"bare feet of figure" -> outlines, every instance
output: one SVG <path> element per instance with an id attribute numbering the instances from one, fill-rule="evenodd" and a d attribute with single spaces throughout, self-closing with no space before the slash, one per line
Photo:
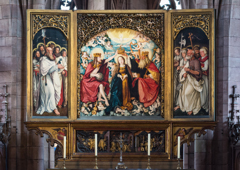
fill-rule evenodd
<path id="1" fill-rule="evenodd" d="M 56 109 L 54 109 L 54 112 L 56 115 L 60 115 L 60 112 Z"/>
<path id="2" fill-rule="evenodd" d="M 107 106 L 109 106 L 109 104 L 108 100 L 105 100 L 106 107 Z"/>
<path id="3" fill-rule="evenodd" d="M 174 111 L 178 110 L 180 107 L 181 106 L 176 106 L 175 108 L 174 106 Z"/>
<path id="4" fill-rule="evenodd" d="M 186 114 L 191 115 L 192 115 L 193 111 L 191 111 Z"/>
<path id="5" fill-rule="evenodd" d="M 62 106 L 66 107 L 67 106 L 67 102 L 64 102 L 64 105 Z"/>

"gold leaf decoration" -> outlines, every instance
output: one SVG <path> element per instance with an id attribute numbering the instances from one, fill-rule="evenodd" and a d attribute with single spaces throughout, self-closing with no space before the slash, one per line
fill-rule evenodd
<path id="1" fill-rule="evenodd" d="M 52 27 L 60 29 L 66 37 L 68 40 L 69 34 L 69 15 L 54 15 L 40 14 L 36 14 L 38 15 L 33 15 L 33 37 L 35 36 L 38 31 L 44 28 L 47 28 Z"/>
<path id="2" fill-rule="evenodd" d="M 77 103 L 78 107 L 78 117 L 80 117 L 80 76 L 81 78 L 80 71 L 80 58 L 81 48 L 92 38 L 98 34 L 110 29 L 119 28 L 126 28 L 134 30 L 143 34 L 152 40 L 159 47 L 162 54 L 164 55 L 164 13 L 158 13 L 156 14 L 78 14 L 77 19 L 77 32 L 78 42 L 77 46 L 78 50 L 78 99 Z M 161 116 L 164 117 L 164 77 L 164 57 L 161 57 L 161 65 L 162 69 L 161 76 Z"/>
<path id="3" fill-rule="evenodd" d="M 190 14 L 182 15 L 172 14 L 172 20 L 173 36 L 175 40 L 177 36 L 180 31 L 188 27 L 196 27 L 201 29 L 205 33 L 209 40 L 210 36 L 210 28 L 209 30 L 210 24 L 210 14 L 206 14 L 188 15 Z"/>

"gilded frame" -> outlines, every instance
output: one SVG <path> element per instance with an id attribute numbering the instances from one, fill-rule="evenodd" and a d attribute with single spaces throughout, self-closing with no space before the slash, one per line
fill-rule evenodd
<path id="1" fill-rule="evenodd" d="M 215 121 L 215 10 L 213 9 L 195 9 L 194 11 L 192 10 L 173 10 L 169 11 L 168 16 L 168 27 L 170 31 L 168 33 L 168 37 L 171 41 L 168 42 L 167 51 L 169 51 L 168 56 L 166 60 L 166 65 L 170 66 L 171 67 L 166 67 L 166 72 L 171 72 L 171 76 L 170 74 L 171 79 L 167 79 L 165 80 L 167 84 L 165 90 L 166 96 L 170 96 L 169 102 L 166 109 L 166 113 L 168 116 L 168 120 L 171 121 Z M 209 15 L 209 26 L 208 30 L 209 42 L 209 51 L 210 61 L 209 68 L 210 66 L 209 73 L 210 76 L 209 81 L 209 117 L 207 118 L 174 118 L 173 115 L 173 66 L 173 62 L 174 40 L 174 32 L 177 28 L 176 29 L 173 25 L 173 21 L 172 17 L 174 14 L 179 16 L 184 15 Z M 186 26 L 182 25 L 181 29 L 178 33 L 185 28 L 189 28 Z M 197 26 L 190 26 L 192 27 L 196 27 L 201 28 L 196 25 Z"/>
<path id="2" fill-rule="evenodd" d="M 96 11 L 94 10 L 83 10 L 79 11 L 76 11 L 76 13 L 74 15 L 76 18 L 78 14 L 124 14 L 128 15 L 133 14 L 163 14 L 164 26 L 164 36 L 163 34 L 164 43 L 163 41 L 164 56 L 161 61 L 163 64 L 163 68 L 165 69 L 167 65 L 166 64 L 166 56 L 168 56 L 167 46 L 167 35 L 166 31 L 168 26 L 167 21 L 167 11 L 163 10 L 113 10 Z M 166 104 L 168 100 L 168 96 L 166 95 L 165 94 L 166 86 L 165 77 L 171 76 L 170 75 L 170 73 L 168 73 L 165 71 L 161 73 L 161 77 L 164 79 L 161 82 L 161 97 L 161 102 L 164 101 L 163 104 L 162 106 L 161 104 L 161 116 L 164 116 L 158 121 L 163 121 L 167 119 L 168 116 L 165 113 Z M 145 122 L 144 117 L 141 119 L 137 119 L 139 120 L 133 119 L 130 120 L 126 119 L 122 119 L 118 120 L 114 119 L 108 119 L 110 118 L 104 119 L 101 118 L 97 119 L 91 119 L 89 120 L 114 121 L 142 121 L 144 120 Z M 80 102 L 80 98 L 81 97 L 77 96 L 77 114 L 73 116 L 76 117 L 78 117 L 78 115 L 80 112 L 79 108 Z M 80 93 L 80 80 L 77 84 L 78 93 Z M 148 121 L 155 120 L 157 116 L 156 116 L 151 119 L 147 119 Z M 79 115 L 80 118 L 77 118 L 77 121 L 81 121 L 81 118 Z M 102 30 L 95 34 L 96 35 L 101 32 L 104 30 Z M 79 56 L 79 48 L 77 54 Z M 79 79 L 80 75 L 78 72 L 78 77 Z M 80 60 L 80 56 L 79 58 L 78 56 L 78 60 Z M 122 26 L 124 27 L 122 28 L 128 28 L 126 27 Z M 84 119 L 82 120 L 86 120 L 88 119 Z M 143 33 L 144 35 L 144 32 L 140 32 Z"/>
<path id="3" fill-rule="evenodd" d="M 77 56 L 77 43 L 73 43 L 77 41 L 77 23 L 73 21 L 76 21 L 78 13 L 110 13 L 114 14 L 121 13 L 164 13 L 164 22 L 165 20 L 164 28 L 165 32 L 164 37 L 164 46 L 165 50 L 164 65 L 164 96 L 164 120 L 175 121 L 215 121 L 215 61 L 215 53 L 214 49 L 215 43 L 214 41 L 215 37 L 215 25 L 214 21 L 215 15 L 214 10 L 205 9 L 201 9 L 197 10 L 174 10 L 170 11 L 158 10 L 113 10 L 115 11 L 108 10 L 102 11 L 84 10 L 72 12 L 73 11 L 49 10 L 28 10 L 27 13 L 27 71 L 27 121 L 53 121 L 51 120 L 63 121 L 67 119 L 49 119 L 45 120 L 41 118 L 32 118 L 32 105 L 31 78 L 32 72 L 30 68 L 32 67 L 31 60 L 32 62 L 31 55 L 32 32 L 31 23 L 32 21 L 31 16 L 34 14 L 68 14 L 70 17 L 70 21 L 71 25 L 69 29 L 69 35 L 70 41 L 68 41 L 69 49 L 70 56 Z M 193 118 L 173 118 L 172 114 L 173 112 L 173 107 L 172 105 L 173 101 L 172 96 L 173 86 L 172 82 L 173 78 L 172 71 L 173 73 L 172 60 L 171 58 L 173 49 L 173 41 L 171 16 L 173 13 L 181 15 L 182 14 L 190 14 L 194 13 L 199 14 L 211 14 L 211 20 L 210 24 L 211 30 L 210 42 L 211 64 L 211 68 L 210 72 L 211 76 L 210 87 L 211 92 L 210 99 L 210 104 L 211 110 L 209 118 L 201 118 L 197 120 Z M 77 91 L 77 65 L 72 63 L 77 63 L 77 57 L 71 57 L 71 61 L 69 63 L 71 66 L 69 86 L 72 87 L 69 94 L 71 94 L 69 98 L 70 104 L 68 108 L 68 116 L 67 120 L 72 120 L 81 121 L 81 119 L 77 119 L 77 103 L 71 101 L 77 101 L 77 94 L 73 92 Z M 172 41 L 165 41 L 170 39 Z M 165 77 L 172 77 L 170 79 Z M 172 67 L 167 67 L 170 65 Z"/>
<path id="4" fill-rule="evenodd" d="M 68 65 L 71 65 L 69 72 L 68 86 L 70 87 L 74 85 L 73 81 L 75 76 L 76 76 L 75 71 L 76 68 L 74 64 L 74 57 L 72 57 L 74 52 L 73 45 L 74 40 L 73 36 L 74 26 L 69 23 L 74 23 L 73 20 L 73 15 L 72 11 L 50 10 L 34 10 L 30 9 L 32 10 L 27 10 L 27 19 L 28 17 L 27 24 L 27 111 L 26 120 L 29 121 L 61 121 L 72 120 L 73 118 L 71 112 L 74 107 L 74 103 L 71 101 L 74 101 L 74 90 L 70 88 L 68 88 L 68 109 L 68 114 L 67 118 L 57 118 L 57 116 L 53 118 L 39 117 L 33 117 L 33 105 L 32 78 L 33 73 L 32 68 L 32 46 L 33 38 L 36 33 L 36 30 L 38 31 L 42 29 L 43 28 L 47 28 L 49 27 L 56 28 L 56 27 L 62 31 L 67 38 L 68 42 L 68 50 L 69 60 Z M 64 29 L 65 28 L 59 28 L 61 27 L 60 23 L 58 26 L 48 25 L 47 24 L 41 28 L 37 28 L 33 31 L 33 15 L 46 15 L 63 16 L 67 16 L 67 20 L 68 28 Z"/>

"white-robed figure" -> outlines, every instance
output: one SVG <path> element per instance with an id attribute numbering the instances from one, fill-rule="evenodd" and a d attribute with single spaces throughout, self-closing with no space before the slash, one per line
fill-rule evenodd
<path id="1" fill-rule="evenodd" d="M 182 87 L 179 91 L 178 102 L 178 106 L 173 109 L 176 110 L 180 108 L 182 112 L 187 112 L 188 115 L 194 114 L 193 115 L 197 114 L 200 110 L 201 109 L 201 105 L 200 92 L 202 91 L 204 82 L 201 77 L 202 77 L 202 73 L 200 65 L 200 62 L 196 59 L 194 58 L 193 54 L 194 54 L 193 50 L 189 49 L 186 58 L 190 61 L 187 61 L 185 65 L 181 71 L 179 75 L 179 82 L 182 83 Z"/>
<path id="2" fill-rule="evenodd" d="M 209 57 L 207 55 L 207 49 L 208 48 L 204 47 L 200 49 L 200 55 L 201 57 L 199 59 L 201 65 L 202 73 L 202 79 L 204 80 L 203 89 L 201 93 L 200 92 L 201 102 L 201 106 L 207 113 L 209 110 L 209 99 L 208 95 L 209 87 L 208 83 L 209 83 L 208 77 L 209 73 Z"/>
<path id="3" fill-rule="evenodd" d="M 181 58 L 180 63 L 178 67 L 177 66 L 177 71 L 179 71 L 179 75 L 181 71 L 188 62 L 188 64 L 189 66 L 189 61 L 186 57 L 186 49 L 182 49 L 181 52 L 182 60 Z M 177 83 L 176 90 L 179 91 L 181 89 L 182 85 L 180 82 L 178 85 Z M 179 106 L 179 97 L 177 97 L 175 102 L 176 106 Z M 179 77 L 177 77 L 178 81 L 179 83 Z"/>
<path id="4" fill-rule="evenodd" d="M 179 78 L 178 80 L 179 75 L 179 71 L 177 69 L 179 65 L 182 58 L 182 56 L 180 54 L 180 48 L 178 47 L 176 47 L 174 51 L 175 54 L 174 59 L 174 104 L 177 105 L 178 101 L 177 103 L 179 92 L 177 89 L 177 87 L 179 83 Z"/>
<path id="5" fill-rule="evenodd" d="M 64 67 L 60 64 L 56 64 L 53 54 L 52 48 L 48 47 L 46 56 L 43 56 L 40 60 L 40 68 L 39 95 L 37 103 L 36 112 L 41 115 L 45 112 L 52 113 L 53 111 L 56 115 L 60 115 L 60 114 L 56 107 L 57 104 L 60 99 L 61 86 L 58 74 L 58 69 L 63 69 Z"/>

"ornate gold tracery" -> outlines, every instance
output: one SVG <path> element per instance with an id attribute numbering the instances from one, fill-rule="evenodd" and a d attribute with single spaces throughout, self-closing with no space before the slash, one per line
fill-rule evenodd
<path id="1" fill-rule="evenodd" d="M 33 15 L 33 37 L 35 36 L 38 31 L 44 28 L 52 27 L 60 29 L 66 37 L 68 40 L 69 36 L 69 16 L 67 15 L 56 15 L 40 14 L 36 14 L 38 15 Z"/>
<path id="2" fill-rule="evenodd" d="M 172 20 L 173 36 L 175 40 L 177 36 L 180 31 L 188 27 L 194 27 L 199 28 L 204 31 L 209 40 L 210 36 L 210 28 L 209 30 L 210 25 L 210 21 L 211 15 L 209 14 L 204 14 L 190 15 L 188 14 L 184 15 L 172 14 Z"/>

